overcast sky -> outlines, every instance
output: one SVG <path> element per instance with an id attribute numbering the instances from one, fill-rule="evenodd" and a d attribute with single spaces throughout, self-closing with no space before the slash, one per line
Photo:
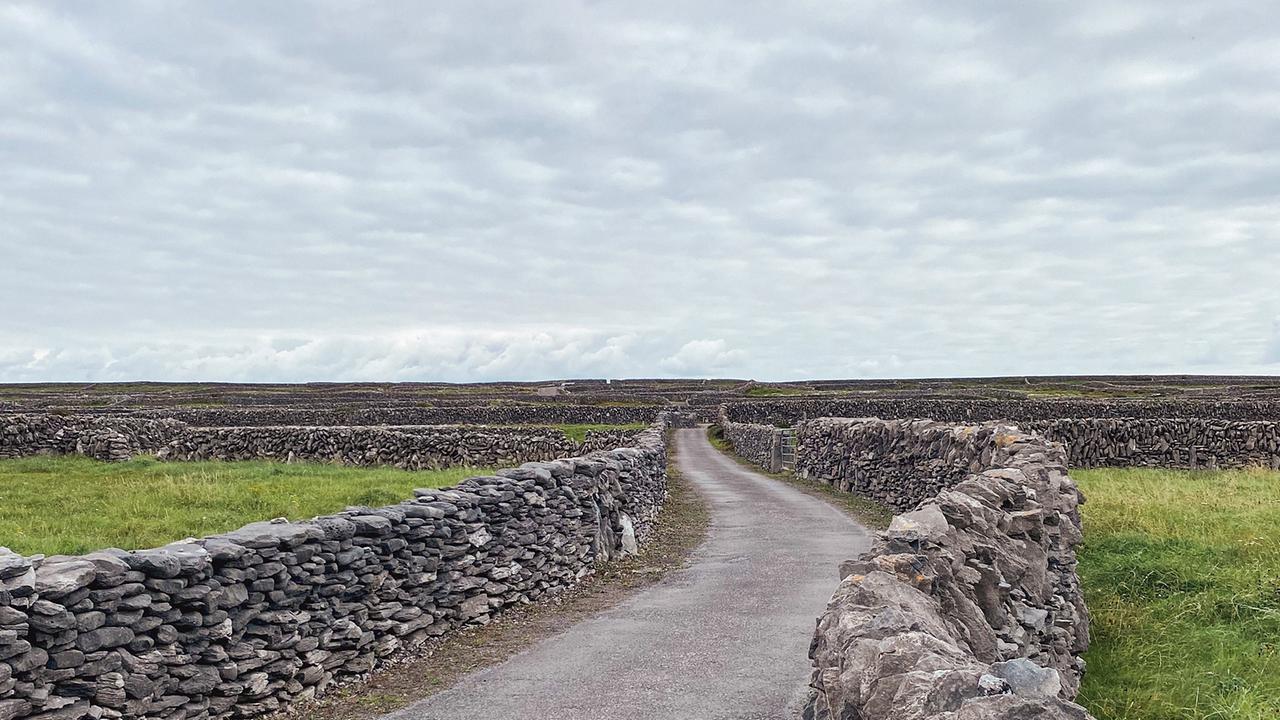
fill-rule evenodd
<path id="1" fill-rule="evenodd" d="M 1280 373 L 1280 38 L 1272 5 L 1256 2 L 657 2 L 254 2 L 0 2 L 0 380 L 476 380 L 595 376 L 724 376 L 766 379 L 1073 373 Z"/>

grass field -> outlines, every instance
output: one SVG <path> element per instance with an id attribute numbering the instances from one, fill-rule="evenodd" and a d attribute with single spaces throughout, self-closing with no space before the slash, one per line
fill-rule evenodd
<path id="1" fill-rule="evenodd" d="M 1071 471 L 1089 500 L 1083 508 L 1086 541 L 1080 556 L 1080 570 L 1092 619 L 1093 644 L 1086 657 L 1089 669 L 1079 700 L 1101 720 L 1274 720 L 1280 717 L 1280 473 L 1261 470 L 1197 472 L 1147 469 L 1100 469 Z"/>
<path id="2" fill-rule="evenodd" d="M 164 463 L 145 457 L 122 463 L 106 463 L 78 456 L 26 458 L 0 461 L 0 544 L 20 553 L 76 554 L 106 547 L 133 549 L 157 546 L 180 539 L 232 530 L 250 522 L 280 517 L 303 519 L 340 510 L 349 505 L 382 506 L 410 498 L 414 488 L 447 486 L 486 470 L 469 468 L 414 472 L 388 468 L 360 468 L 321 464 L 286 464 L 261 461 Z"/>

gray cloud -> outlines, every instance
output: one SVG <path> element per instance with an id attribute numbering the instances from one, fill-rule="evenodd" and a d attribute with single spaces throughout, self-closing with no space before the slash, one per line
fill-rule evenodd
<path id="1" fill-rule="evenodd" d="M 1099 2 L 993 8 L 940 2 L 769 5 L 737 2 L 620 4 L 565 2 L 424 7 L 416 3 L 4 4 L 0 12 L 0 293 L 0 380 L 179 379 L 487 379 L 593 375 L 731 375 L 762 378 L 1113 372 L 1280 372 L 1273 322 L 1280 313 L 1274 270 L 1280 260 L 1279 42 L 1262 6 L 1240 2 Z"/>

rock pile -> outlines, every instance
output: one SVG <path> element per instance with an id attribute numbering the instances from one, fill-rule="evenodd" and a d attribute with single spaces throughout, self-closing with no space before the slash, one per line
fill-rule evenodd
<path id="1" fill-rule="evenodd" d="M 383 508 L 357 508 L 305 522 L 260 522 L 226 534 L 135 552 L 106 550 L 81 557 L 24 557 L 0 549 L 0 717 L 69 720 L 92 717 L 181 719 L 251 717 L 321 694 L 337 680 L 364 675 L 393 653 L 469 623 L 482 623 L 509 605 L 538 601 L 565 589 L 592 572 L 596 562 L 631 551 L 643 539 L 666 495 L 664 428 L 660 423 L 639 434 L 631 447 L 523 466 L 440 490 L 419 490 L 414 499 Z"/>
<path id="2" fill-rule="evenodd" d="M 1084 668 L 1079 656 L 1088 646 L 1088 617 L 1079 585 L 1074 547 L 1081 541 L 1080 494 L 1067 474 L 1062 446 L 999 424 L 959 427 L 925 421 L 823 420 L 801 423 L 797 463 L 858 492 L 865 486 L 903 507 L 929 489 L 935 494 L 895 519 L 864 556 L 841 566 L 842 582 L 821 618 L 811 648 L 814 692 L 805 716 L 818 720 L 873 718 L 879 720 L 1084 719 L 1088 712 L 1072 702 Z M 878 465 L 884 468 L 886 482 L 913 486 L 896 494 L 860 475 Z M 840 480 L 851 470 L 859 476 Z"/>

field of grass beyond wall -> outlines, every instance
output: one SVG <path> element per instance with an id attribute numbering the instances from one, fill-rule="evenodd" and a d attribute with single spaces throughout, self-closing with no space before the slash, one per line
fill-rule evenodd
<path id="1" fill-rule="evenodd" d="M 1083 508 L 1086 541 L 1080 556 L 1080 571 L 1092 619 L 1093 644 L 1086 657 L 1089 669 L 1078 701 L 1103 720 L 1273 720 L 1280 717 L 1280 473 L 1265 470 L 1191 471 L 1144 469 L 1072 470 L 1088 501 Z"/>
<path id="2" fill-rule="evenodd" d="M 409 498 L 415 488 L 448 486 L 487 470 L 466 468 L 413 472 L 384 467 L 351 467 L 323 464 L 287 464 L 263 461 L 163 463 L 147 456 L 120 463 L 108 463 L 77 456 L 0 460 L 0 545 L 24 554 L 77 554 L 107 547 L 135 549 L 159 546 L 177 540 L 233 530 L 247 523 L 281 517 L 304 519 L 338 511 L 349 505 L 383 506 Z"/>

